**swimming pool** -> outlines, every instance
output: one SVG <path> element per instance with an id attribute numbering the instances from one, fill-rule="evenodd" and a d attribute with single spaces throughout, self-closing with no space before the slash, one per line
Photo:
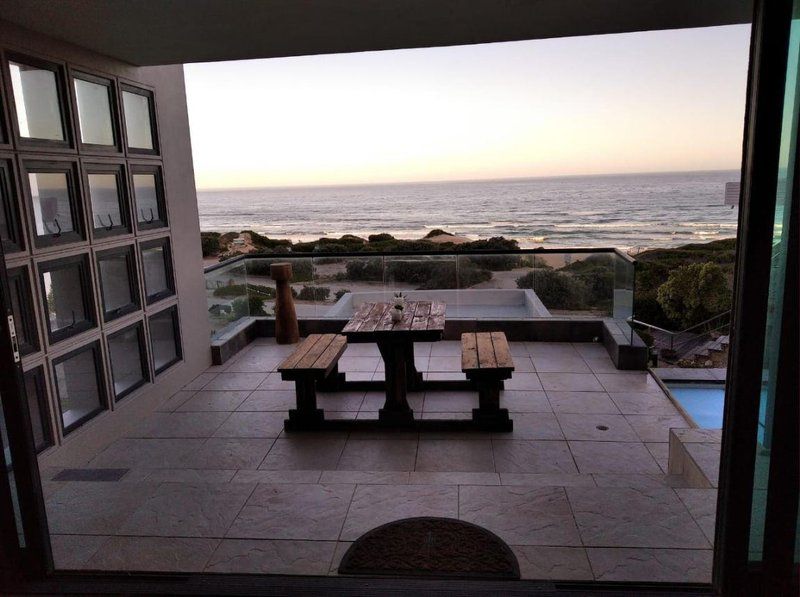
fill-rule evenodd
<path id="1" fill-rule="evenodd" d="M 665 382 L 674 397 L 691 417 L 700 428 L 712 428 L 716 429 L 722 427 L 725 390 L 724 384 L 684 382 Z"/>

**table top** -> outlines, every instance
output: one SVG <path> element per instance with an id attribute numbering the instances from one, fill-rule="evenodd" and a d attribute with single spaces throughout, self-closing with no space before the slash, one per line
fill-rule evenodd
<path id="1" fill-rule="evenodd" d="M 391 321 L 390 311 L 394 303 L 362 303 L 341 332 L 349 338 L 364 336 L 382 336 L 390 334 L 397 334 L 410 335 L 415 337 L 437 339 L 444 331 L 446 303 L 434 301 L 407 301 L 404 307 L 402 320 L 395 322 Z"/>

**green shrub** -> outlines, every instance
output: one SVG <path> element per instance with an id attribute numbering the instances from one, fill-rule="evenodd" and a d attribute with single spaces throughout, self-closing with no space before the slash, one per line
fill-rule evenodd
<path id="1" fill-rule="evenodd" d="M 693 326 L 730 308 L 731 304 L 731 296 L 723 270 L 717 263 L 708 262 L 702 264 L 696 263 L 679 267 L 670 273 L 667 281 L 658 288 L 657 299 L 665 314 L 685 328 Z"/>
<path id="2" fill-rule="evenodd" d="M 214 232 L 201 232 L 201 245 L 203 258 L 216 255 L 220 252 L 220 233 Z"/>
<path id="3" fill-rule="evenodd" d="M 325 301 L 329 299 L 331 291 L 329 287 L 311 286 L 303 286 L 296 297 L 300 300 L 313 301 Z"/>
<path id="4" fill-rule="evenodd" d="M 383 259 L 379 257 L 378 258 L 360 259 L 351 259 L 346 262 L 346 273 L 337 275 L 337 279 L 343 280 L 364 281 L 383 281 Z"/>
<path id="5" fill-rule="evenodd" d="M 589 293 L 585 283 L 580 279 L 569 274 L 554 270 L 538 270 L 532 271 L 517 279 L 517 287 L 521 289 L 533 289 L 541 301 L 548 309 L 563 310 L 587 310 L 590 306 L 587 300 Z"/>
<path id="6" fill-rule="evenodd" d="M 292 282 L 307 282 L 312 280 L 313 276 L 312 262 L 308 259 L 283 259 L 256 258 L 246 260 L 247 275 L 270 277 L 270 264 L 280 262 L 289 262 L 292 266 Z"/>
<path id="7" fill-rule="evenodd" d="M 350 293 L 350 289 L 340 289 L 335 292 L 334 296 L 337 301 L 342 298 L 345 294 Z"/>
<path id="8" fill-rule="evenodd" d="M 235 299 L 232 303 L 232 316 L 234 320 L 242 317 L 251 316 L 262 316 L 267 315 L 263 307 L 265 299 L 261 297 L 252 295 L 248 297 L 240 297 Z"/>

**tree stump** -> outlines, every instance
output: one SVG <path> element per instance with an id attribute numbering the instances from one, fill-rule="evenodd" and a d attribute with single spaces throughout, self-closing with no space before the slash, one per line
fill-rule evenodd
<path id="1" fill-rule="evenodd" d="M 292 294 L 289 282 L 292 277 L 292 267 L 290 262 L 271 263 L 270 268 L 270 276 L 276 283 L 275 316 L 275 335 L 277 344 L 293 344 L 299 342 L 299 328 Z"/>

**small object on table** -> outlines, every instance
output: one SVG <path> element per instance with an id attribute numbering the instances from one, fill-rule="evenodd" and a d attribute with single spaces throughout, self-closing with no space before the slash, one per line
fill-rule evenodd
<path id="1" fill-rule="evenodd" d="M 277 344 L 293 344 L 299 342 L 299 328 L 292 294 L 289 282 L 292 277 L 292 265 L 287 262 L 279 262 L 270 264 L 270 276 L 276 283 L 275 316 L 275 335 Z"/>
<path id="2" fill-rule="evenodd" d="M 409 407 L 407 399 L 408 388 L 416 389 L 422 385 L 422 375 L 415 369 L 413 342 L 425 342 L 441 340 L 444 330 L 446 304 L 441 302 L 419 301 L 407 301 L 404 305 L 401 319 L 394 322 L 390 312 L 395 303 L 363 303 L 342 331 L 350 342 L 376 342 L 384 362 L 386 385 L 386 400 L 384 406 L 379 412 L 379 421 L 389 424 L 413 424 L 413 410 Z"/>
<path id="3" fill-rule="evenodd" d="M 499 408 L 499 394 L 503 380 L 511 378 L 514 370 L 514 365 L 505 334 L 501 332 L 487 332 L 477 333 L 472 332 L 462 334 L 462 370 L 470 381 L 477 383 L 479 395 L 479 408 L 473 410 L 473 421 L 480 427 L 497 431 L 512 431 L 513 423 L 509 418 L 508 410 Z"/>

